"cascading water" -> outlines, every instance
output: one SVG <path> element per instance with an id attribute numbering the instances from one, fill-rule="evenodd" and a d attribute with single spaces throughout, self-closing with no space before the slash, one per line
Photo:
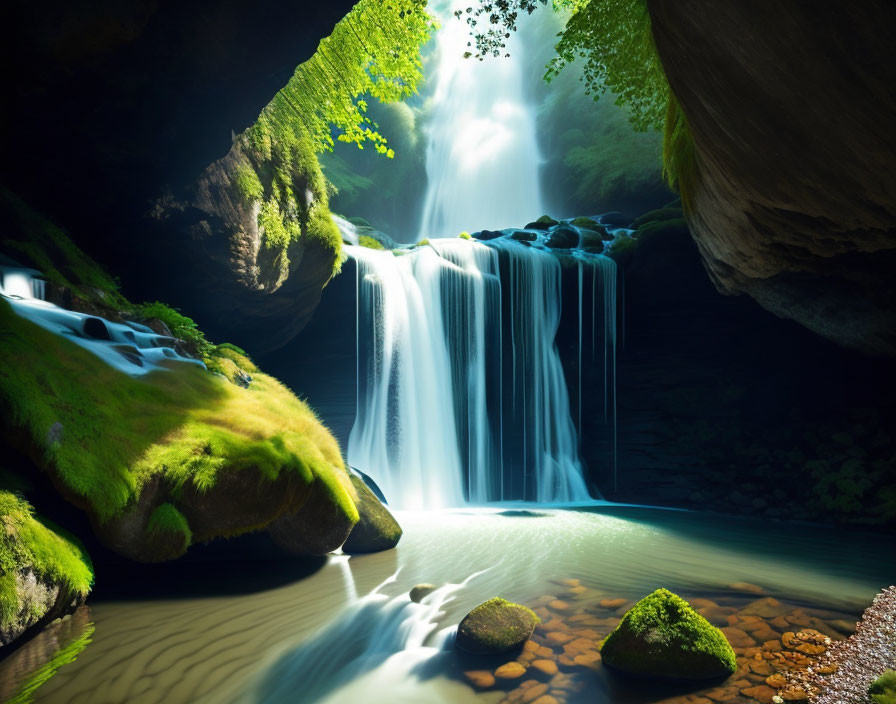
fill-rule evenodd
<path id="1" fill-rule="evenodd" d="M 526 103 L 523 76 L 524 46 L 516 33 L 508 42 L 510 58 L 464 59 L 470 39 L 468 24 L 451 16 L 456 9 L 465 10 L 465 1 L 443 4 L 443 25 L 438 33 L 427 161 L 428 182 L 420 233 L 429 244 L 395 252 L 359 247 L 357 233 L 347 221 L 337 221 L 357 268 L 357 412 L 348 443 L 348 463 L 373 479 L 394 508 L 417 509 L 499 501 L 580 502 L 590 499 L 579 454 L 579 438 L 556 339 L 561 317 L 561 256 L 578 268 L 579 301 L 577 422 L 582 426 L 582 350 L 585 272 L 592 278 L 592 348 L 600 335 L 606 367 L 615 369 L 615 265 L 612 260 L 574 248 L 561 255 L 546 247 L 546 233 L 529 231 L 523 243 L 506 234 L 480 242 L 454 237 L 463 230 L 480 231 L 533 220 L 543 212 L 538 177 L 540 159 L 536 143 L 534 106 Z M 603 331 L 595 328 L 598 307 L 602 310 Z M 612 396 L 612 384 L 604 387 L 605 407 Z"/>
<path id="2" fill-rule="evenodd" d="M 509 57 L 477 59 L 464 57 L 471 39 L 469 26 L 452 15 L 455 10 L 465 11 L 469 4 L 466 0 L 456 0 L 442 7 L 442 26 L 436 36 L 435 93 L 432 99 L 432 117 L 428 127 L 427 170 L 428 183 L 420 232 L 421 237 L 454 236 L 460 232 L 505 227 L 510 223 L 532 220 L 544 213 L 538 179 L 540 159 L 536 137 L 535 108 L 526 100 L 523 64 L 526 47 L 516 34 L 508 40 Z"/>

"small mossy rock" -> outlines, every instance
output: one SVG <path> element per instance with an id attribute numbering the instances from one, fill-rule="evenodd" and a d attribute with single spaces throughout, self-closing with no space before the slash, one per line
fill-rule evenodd
<path id="1" fill-rule="evenodd" d="M 520 649 L 529 638 L 539 620 L 532 610 L 524 606 L 510 602 L 501 598 L 494 598 L 478 606 L 465 616 L 458 628 L 456 642 L 458 648 L 469 653 L 480 655 L 508 653 Z"/>
<path id="2" fill-rule="evenodd" d="M 633 221 L 631 225 L 634 230 L 645 224 L 653 222 L 663 222 L 671 220 L 679 220 L 683 218 L 683 210 L 679 207 L 666 207 L 656 210 L 650 211 L 640 216 Z"/>
<path id="3" fill-rule="evenodd" d="M 601 647 L 602 661 L 610 667 L 627 674 L 650 679 L 674 681 L 697 681 L 724 678 L 736 672 L 736 656 L 731 646 L 722 633 L 694 610 L 687 602 L 665 589 L 659 589 L 637 603 L 627 612 L 618 626 L 604 641 Z"/>
<path id="4" fill-rule="evenodd" d="M 602 227 L 598 230 L 594 230 L 584 229 L 580 230 L 581 236 L 581 245 L 583 249 L 590 251 L 595 251 L 599 253 L 603 251 L 605 245 L 605 241 L 614 239 L 608 233 L 605 228 Z"/>
<path id="5" fill-rule="evenodd" d="M 872 683 L 869 689 L 869 695 L 870 699 L 873 704 L 896 704 L 896 671 L 892 670 L 888 670 Z"/>
<path id="6" fill-rule="evenodd" d="M 352 530 L 343 546 L 343 551 L 349 553 L 363 553 L 384 551 L 395 547 L 399 541 L 403 532 L 399 524 L 388 510 L 360 477 L 351 474 L 350 481 L 358 496 L 356 503 L 359 515 L 359 520 Z"/>
<path id="7" fill-rule="evenodd" d="M 428 583 L 422 583 L 415 586 L 410 590 L 409 597 L 415 603 L 419 603 L 427 596 L 437 589 L 436 585 Z"/>
<path id="8" fill-rule="evenodd" d="M 543 215 L 536 220 L 527 224 L 525 229 L 543 230 L 547 230 L 560 223 L 556 220 L 547 215 Z"/>
<path id="9" fill-rule="evenodd" d="M 573 225 L 580 228 L 595 230 L 601 229 L 601 226 L 599 222 L 589 217 L 580 216 L 568 221 Z"/>
<path id="10" fill-rule="evenodd" d="M 547 247 L 558 249 L 565 249 L 574 248 L 579 246 L 579 232 L 572 226 L 565 224 L 560 224 L 550 230 L 550 235 L 546 243 Z"/>
<path id="11" fill-rule="evenodd" d="M 512 232 L 511 236 L 514 240 L 528 242 L 534 241 L 537 239 L 537 235 L 533 232 L 525 230 L 516 230 Z"/>
<path id="12" fill-rule="evenodd" d="M 485 241 L 490 240 L 496 239 L 502 237 L 504 233 L 500 231 L 488 230 L 483 230 L 472 235 L 476 239 Z"/>

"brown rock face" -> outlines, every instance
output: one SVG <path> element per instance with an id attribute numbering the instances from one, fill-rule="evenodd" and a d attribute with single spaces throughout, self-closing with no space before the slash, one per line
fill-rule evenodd
<path id="1" fill-rule="evenodd" d="M 896 5 L 884 1 L 814 3 L 721 3 L 708 0 L 648 0 L 657 50 L 672 89 L 689 121 L 697 154 L 699 179 L 690 199 L 694 209 L 688 220 L 711 278 L 722 293 L 746 293 L 776 315 L 792 319 L 841 344 L 884 355 L 896 355 L 896 179 L 893 174 L 896 157 L 896 67 L 889 28 L 896 26 Z"/>

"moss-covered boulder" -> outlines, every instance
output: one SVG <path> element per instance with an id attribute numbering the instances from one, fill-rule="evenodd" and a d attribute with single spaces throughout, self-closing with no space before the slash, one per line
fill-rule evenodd
<path id="1" fill-rule="evenodd" d="M 675 681 L 699 681 L 726 677 L 736 672 L 736 659 L 734 651 L 720 630 L 713 626 L 684 600 L 665 589 L 659 589 L 637 603 L 627 612 L 618 626 L 604 641 L 601 648 L 602 661 L 608 666 L 627 674 L 652 679 Z"/>
<path id="2" fill-rule="evenodd" d="M 4 363 L 0 368 L 0 437 L 31 459 L 67 500 L 87 512 L 99 538 L 114 551 L 138 561 L 161 561 L 181 556 L 192 543 L 264 529 L 280 516 L 304 514 L 308 542 L 314 553 L 335 549 L 344 541 L 358 517 L 339 445 L 309 407 L 278 381 L 262 373 L 233 349 L 217 363 L 235 362 L 254 370 L 248 388 L 232 382 L 225 373 L 213 373 L 198 365 L 171 360 L 160 369 L 138 376 L 127 375 L 65 337 L 54 334 L 15 314 L 9 304 L 0 299 L 0 319 Z"/>
<path id="3" fill-rule="evenodd" d="M 0 489 L 0 646 L 7 645 L 33 626 L 46 623 L 71 611 L 84 601 L 93 583 L 93 572 L 90 560 L 80 543 L 62 530 L 35 516 L 31 506 L 16 494 Z"/>
<path id="4" fill-rule="evenodd" d="M 539 619 L 530 608 L 499 598 L 494 598 L 478 606 L 465 616 L 458 628 L 456 642 L 458 648 L 471 654 L 484 655 L 508 653 L 520 649 L 531 636 Z"/>
<path id="5" fill-rule="evenodd" d="M 548 247 L 556 249 L 565 249 L 574 248 L 579 246 L 580 236 L 578 230 L 571 226 L 565 223 L 551 228 L 549 236 L 545 243 Z"/>
<path id="6" fill-rule="evenodd" d="M 546 230 L 550 229 L 552 227 L 557 225 L 559 221 L 556 220 L 547 215 L 543 215 L 536 220 L 527 224 L 525 229 Z"/>
<path id="7" fill-rule="evenodd" d="M 398 544 L 403 532 L 399 524 L 388 510 L 360 477 L 351 474 L 350 480 L 356 495 L 355 502 L 359 515 L 359 519 L 344 544 L 343 551 L 350 553 L 378 552 L 393 548 Z"/>
<path id="8" fill-rule="evenodd" d="M 872 683 L 869 689 L 869 695 L 870 699 L 873 704 L 896 704 L 896 671 L 890 669 Z"/>

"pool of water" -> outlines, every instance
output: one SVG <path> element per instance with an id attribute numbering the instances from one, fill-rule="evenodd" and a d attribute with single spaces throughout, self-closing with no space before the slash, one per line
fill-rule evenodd
<path id="1" fill-rule="evenodd" d="M 724 597 L 759 585 L 764 594 L 807 606 L 833 610 L 855 620 L 877 592 L 896 580 L 892 563 L 892 542 L 885 537 L 814 525 L 763 522 L 705 514 L 638 508 L 601 507 L 582 510 L 512 507 L 398 514 L 406 533 L 396 550 L 364 556 L 333 555 L 299 574 L 282 567 L 283 579 L 271 578 L 272 564 L 244 562 L 232 566 L 194 564 L 151 593 L 135 583 L 136 598 L 128 598 L 126 584 L 117 595 L 96 598 L 88 605 L 93 641 L 34 693 L 35 702 L 75 704 L 223 702 L 429 702 L 500 701 L 502 693 L 478 693 L 452 673 L 449 631 L 472 608 L 493 595 L 528 604 L 555 589 L 559 579 L 579 579 L 593 591 L 635 600 L 661 586 L 691 596 Z M 0 665 L 1 692 L 15 690 L 9 679 L 28 675 L 21 663 L 31 644 L 26 644 Z M 410 604 L 405 593 L 421 581 L 445 586 L 430 605 Z M 589 701 L 631 701 L 624 695 L 605 689 Z M 206 570 L 214 574 L 215 588 L 195 588 Z"/>

